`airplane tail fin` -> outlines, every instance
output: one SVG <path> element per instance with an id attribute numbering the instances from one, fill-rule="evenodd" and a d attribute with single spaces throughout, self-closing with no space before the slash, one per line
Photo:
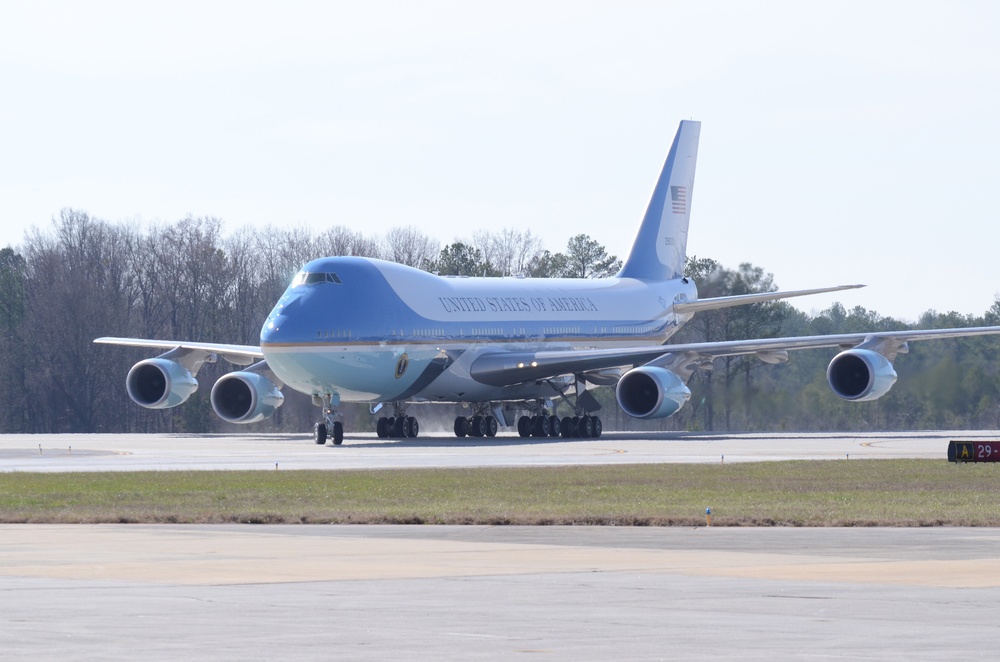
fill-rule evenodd
<path id="1" fill-rule="evenodd" d="M 683 276 L 691 203 L 701 122 L 685 120 L 681 122 L 641 224 L 631 251 L 618 276 L 650 280 L 666 280 Z"/>

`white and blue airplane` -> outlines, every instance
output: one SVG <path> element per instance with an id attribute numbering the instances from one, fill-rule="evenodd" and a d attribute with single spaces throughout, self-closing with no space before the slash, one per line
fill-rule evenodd
<path id="1" fill-rule="evenodd" d="M 1000 327 L 868 333 L 665 345 L 668 339 L 699 311 L 854 288 L 860 285 L 700 299 L 695 284 L 683 272 L 701 123 L 682 120 L 627 260 L 616 277 L 600 279 L 443 277 L 395 263 L 362 257 L 327 257 L 306 263 L 264 321 L 259 346 L 104 337 L 98 343 L 165 349 L 163 355 L 138 362 L 127 374 L 126 387 L 131 399 L 145 408 L 160 409 L 180 405 L 198 389 L 198 369 L 220 357 L 245 368 L 219 377 L 210 394 L 214 412 L 228 423 L 255 423 L 273 414 L 283 401 L 283 386 L 308 394 L 322 410 L 322 420 L 314 424 L 314 442 L 342 444 L 344 429 L 338 407 L 343 402 L 367 402 L 375 415 L 388 403 L 391 411 L 377 420 L 378 437 L 417 437 L 420 425 L 406 410 L 412 403 L 462 403 L 472 414 L 455 418 L 456 436 L 494 437 L 500 424 L 516 427 L 521 436 L 599 437 L 603 431 L 597 403 L 589 388 L 614 385 L 617 403 L 628 416 L 660 419 L 676 413 L 691 397 L 686 382 L 697 369 L 710 369 L 716 357 L 754 354 L 767 363 L 785 362 L 791 349 L 840 348 L 827 369 L 828 382 L 836 396 L 853 401 L 873 400 L 886 394 L 897 379 L 892 362 L 915 340 L 1000 333 Z M 568 401 L 576 414 L 559 419 L 552 414 L 555 401 Z"/>

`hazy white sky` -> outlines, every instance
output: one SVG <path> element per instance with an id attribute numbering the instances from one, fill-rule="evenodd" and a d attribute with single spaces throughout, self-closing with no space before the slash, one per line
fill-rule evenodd
<path id="1" fill-rule="evenodd" d="M 187 215 L 220 217 L 230 231 L 245 225 L 349 226 L 370 235 L 410 224 L 447 244 L 479 229 L 530 228 L 555 252 L 574 234 L 588 233 L 620 257 L 625 257 L 680 119 L 703 121 L 688 252 L 733 267 L 746 260 L 770 270 L 783 290 L 862 281 L 868 288 L 798 303 L 813 313 L 837 300 L 912 321 L 927 309 L 982 314 L 1000 291 L 1000 194 L 1000 2 L 538 2 L 497 3 L 456 2 L 4 2 L 0 7 L 0 247 L 19 244 L 30 227 L 44 227 L 65 206 L 108 220 L 175 221 Z"/>

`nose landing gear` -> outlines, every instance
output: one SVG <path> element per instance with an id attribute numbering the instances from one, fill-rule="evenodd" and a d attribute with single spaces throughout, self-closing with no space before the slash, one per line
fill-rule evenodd
<path id="1" fill-rule="evenodd" d="M 313 438 L 316 445 L 325 445 L 329 437 L 333 444 L 338 446 L 343 443 L 344 433 L 343 425 L 341 421 L 342 414 L 333 407 L 333 396 L 328 394 L 320 396 L 313 396 L 314 401 L 322 407 L 323 413 L 323 420 L 314 424 Z"/>

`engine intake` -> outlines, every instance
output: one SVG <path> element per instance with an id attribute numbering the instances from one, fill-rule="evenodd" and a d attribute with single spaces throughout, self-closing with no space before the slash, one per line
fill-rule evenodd
<path id="1" fill-rule="evenodd" d="M 218 416 L 227 422 L 244 424 L 258 422 L 272 415 L 276 409 L 283 404 L 283 395 L 274 383 L 262 375 L 254 372 L 242 371 L 227 374 L 216 381 L 211 393 L 211 402 L 213 409 Z"/>
<path id="2" fill-rule="evenodd" d="M 190 371 L 180 364 L 168 359 L 155 358 L 142 361 L 134 365 L 127 375 L 126 382 L 127 391 L 131 399 L 138 404 L 149 409 L 162 409 L 169 408 L 182 404 L 198 389 L 198 383 Z"/>
<path id="3" fill-rule="evenodd" d="M 877 399 L 886 394 L 895 383 L 897 376 L 892 365 L 886 357 L 874 351 L 862 349 L 852 349 L 840 353 L 831 360 L 827 372 L 827 379 L 834 393 L 844 399 L 854 401 L 868 401 Z"/>
<path id="4" fill-rule="evenodd" d="M 664 368 L 652 366 L 643 366 L 629 371 L 620 379 L 616 388 L 616 398 L 619 406 L 627 414 L 635 418 L 664 418 L 675 414 L 690 398 L 691 392 L 678 375 Z"/>

